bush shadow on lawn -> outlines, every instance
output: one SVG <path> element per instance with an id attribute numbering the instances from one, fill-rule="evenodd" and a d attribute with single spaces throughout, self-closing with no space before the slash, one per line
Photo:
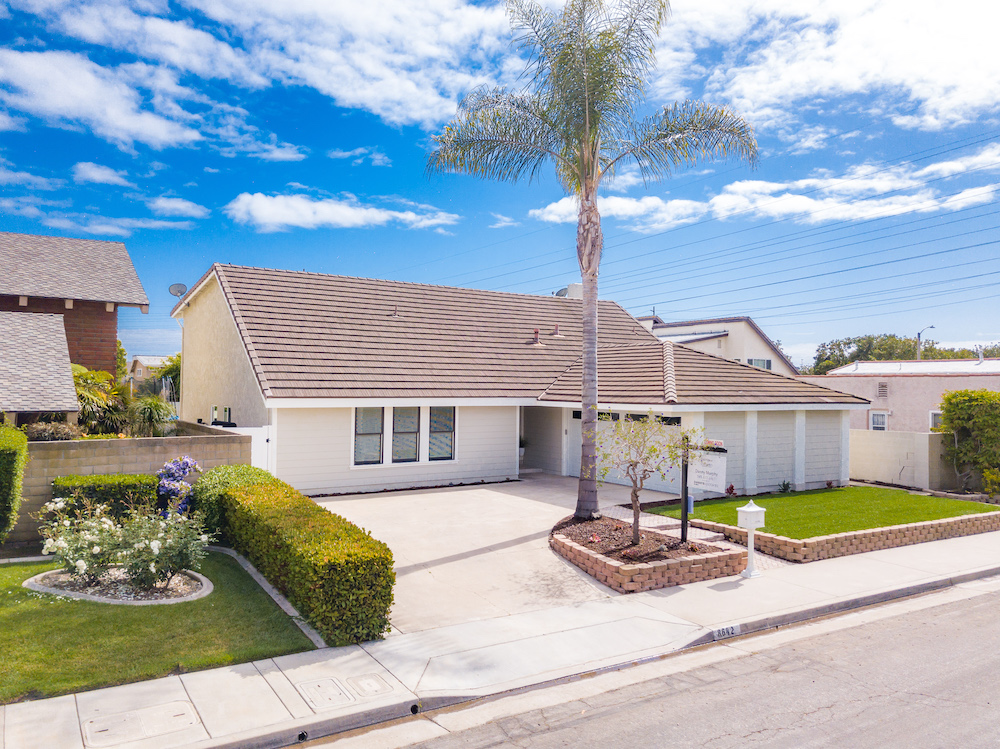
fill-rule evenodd
<path id="1" fill-rule="evenodd" d="M 150 679 L 180 673 L 245 662 L 313 649 L 312 642 L 233 559 L 220 553 L 209 553 L 200 570 L 215 586 L 212 594 L 196 601 L 160 606 L 123 606 L 76 600 L 36 593 L 22 587 L 23 580 L 58 566 L 47 562 L 0 565 L 0 652 L 4 653 L 0 670 L 0 704 Z"/>

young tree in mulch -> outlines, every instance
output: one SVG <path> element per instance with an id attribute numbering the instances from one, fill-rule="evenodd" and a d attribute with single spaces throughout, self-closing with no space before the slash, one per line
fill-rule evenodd
<path id="1" fill-rule="evenodd" d="M 640 545 L 640 519 L 641 509 L 639 497 L 647 480 L 657 475 L 665 480 L 668 471 L 683 460 L 685 450 L 702 442 L 701 430 L 682 430 L 679 426 L 666 424 L 651 413 L 640 419 L 634 419 L 627 416 L 618 421 L 600 422 L 595 434 L 599 469 L 599 480 L 603 483 L 610 471 L 618 471 L 632 482 L 631 499 L 633 514 L 633 532 L 632 545 Z"/>

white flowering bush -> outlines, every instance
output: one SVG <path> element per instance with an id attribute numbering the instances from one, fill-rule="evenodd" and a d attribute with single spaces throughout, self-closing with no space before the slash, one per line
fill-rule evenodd
<path id="1" fill-rule="evenodd" d="M 203 532 L 199 519 L 175 512 L 168 512 L 162 516 L 134 515 L 124 522 L 120 561 L 132 585 L 142 589 L 149 589 L 158 584 L 168 585 L 173 576 L 184 569 L 198 569 L 205 554 L 205 546 L 211 538 Z"/>
<path id="2" fill-rule="evenodd" d="M 49 516 L 49 520 L 41 526 L 40 531 L 44 539 L 42 554 L 53 554 L 58 562 L 70 573 L 91 584 L 96 583 L 118 559 L 123 536 L 121 525 L 108 515 L 106 505 L 97 505 L 73 508 L 72 502 L 57 498 L 45 505 L 43 509 Z"/>

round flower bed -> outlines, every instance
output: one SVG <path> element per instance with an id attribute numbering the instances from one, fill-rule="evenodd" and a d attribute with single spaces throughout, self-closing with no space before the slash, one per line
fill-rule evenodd
<path id="1" fill-rule="evenodd" d="M 122 605 L 150 605 L 178 603 L 200 599 L 210 594 L 214 590 L 211 581 L 196 572 L 185 570 L 174 575 L 167 584 L 147 589 L 132 585 L 126 572 L 121 567 L 111 567 L 97 582 L 87 581 L 65 570 L 58 570 L 42 573 L 24 581 L 23 586 L 31 590 L 70 598 Z"/>

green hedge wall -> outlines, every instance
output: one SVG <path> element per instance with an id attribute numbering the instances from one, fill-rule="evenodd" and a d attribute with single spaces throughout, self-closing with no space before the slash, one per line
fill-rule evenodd
<path id="1" fill-rule="evenodd" d="M 157 491 L 158 481 L 155 475 L 141 474 L 107 474 L 83 476 L 73 475 L 53 479 L 53 496 L 57 498 L 71 498 L 78 502 L 84 500 L 108 506 L 110 514 L 115 517 L 123 517 L 131 508 L 155 510 L 158 499 Z"/>
<path id="2" fill-rule="evenodd" d="M 193 486 L 191 508 L 201 513 L 206 531 L 213 533 L 218 541 L 228 541 L 220 498 L 225 491 L 238 486 L 276 481 L 270 473 L 263 469 L 245 465 L 226 465 L 214 468 L 205 473 Z"/>
<path id="3" fill-rule="evenodd" d="M 0 544 L 4 541 L 16 523 L 20 505 L 24 468 L 27 461 L 27 439 L 24 433 L 11 427 L 0 426 Z"/>
<path id="4" fill-rule="evenodd" d="M 235 548 L 247 557 L 267 579 L 287 597 L 322 635 L 329 645 L 340 646 L 380 638 L 388 629 L 395 579 L 392 554 L 388 546 L 343 518 L 328 512 L 288 485 L 269 476 L 263 482 L 246 485 L 231 485 L 220 494 L 225 529 Z M 206 481 L 216 468 L 201 479 Z"/>

